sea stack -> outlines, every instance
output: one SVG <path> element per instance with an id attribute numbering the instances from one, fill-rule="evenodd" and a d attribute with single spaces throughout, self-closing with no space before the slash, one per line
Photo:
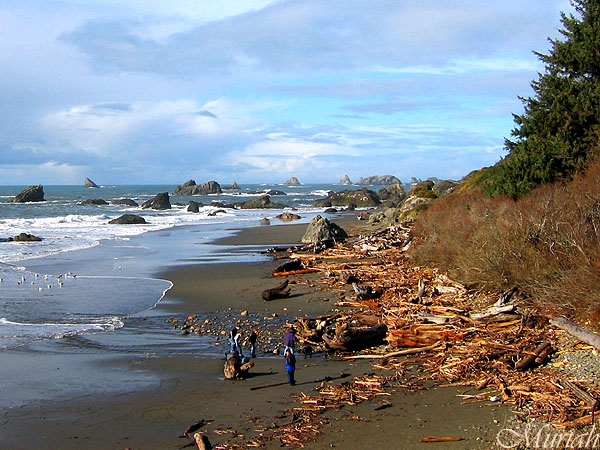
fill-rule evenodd
<path id="1" fill-rule="evenodd" d="M 347 174 L 346 174 L 343 179 L 340 180 L 340 184 L 343 185 L 352 185 L 353 183 Z"/>
<path id="2" fill-rule="evenodd" d="M 298 179 L 299 178 L 293 177 L 292 177 L 286 181 L 285 184 L 289 186 L 297 186 L 301 185 L 301 184 Z"/>
<path id="3" fill-rule="evenodd" d="M 84 186 L 90 188 L 98 188 L 99 186 L 91 180 L 89 178 L 85 178 L 84 182 Z"/>
<path id="4" fill-rule="evenodd" d="M 39 202 L 44 201 L 44 191 L 42 185 L 38 185 L 36 186 L 30 186 L 25 189 L 14 198 L 12 202 L 18 203 L 35 202 Z"/>
<path id="5" fill-rule="evenodd" d="M 201 195 L 217 194 L 221 194 L 222 190 L 219 184 L 215 181 L 209 181 L 198 186 L 195 181 L 192 179 L 181 185 L 178 185 L 172 195 L 186 196 Z"/>

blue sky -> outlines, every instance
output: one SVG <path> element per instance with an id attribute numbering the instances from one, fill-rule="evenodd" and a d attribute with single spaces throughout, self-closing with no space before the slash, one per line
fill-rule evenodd
<path id="1" fill-rule="evenodd" d="M 325 0 L 38 0 L 2 0 L 0 14 L 0 185 L 81 184 L 86 176 L 100 184 L 156 184 L 216 180 L 223 183 L 282 182 L 294 175 L 304 182 L 337 182 L 347 173 L 353 181 L 362 176 L 392 174 L 406 181 L 413 176 L 459 179 L 472 170 L 496 163 L 504 154 L 503 143 L 514 125 L 512 114 L 523 111 L 518 96 L 531 95 L 530 82 L 544 69 L 532 51 L 548 52 L 548 37 L 559 37 L 560 11 L 572 12 L 568 0 Z"/>

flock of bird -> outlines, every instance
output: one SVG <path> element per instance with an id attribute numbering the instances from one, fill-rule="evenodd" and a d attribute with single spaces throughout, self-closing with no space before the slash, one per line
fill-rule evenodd
<path id="1" fill-rule="evenodd" d="M 63 279 L 70 278 L 76 278 L 77 275 L 71 272 L 64 274 L 56 276 L 58 282 L 57 284 L 60 289 L 64 284 Z M 54 286 L 50 282 L 51 275 L 45 274 L 43 277 L 43 284 L 45 284 L 45 289 L 50 289 Z M 21 278 L 17 280 L 16 284 L 19 286 L 26 284 L 27 280 L 27 276 L 21 276 Z M 35 280 L 30 281 L 30 285 L 34 286 L 39 281 L 38 279 L 41 275 L 35 272 L 34 276 Z M 44 290 L 44 286 L 39 286 L 37 291 L 41 292 Z M 0 284 L 4 281 L 0 276 Z"/>

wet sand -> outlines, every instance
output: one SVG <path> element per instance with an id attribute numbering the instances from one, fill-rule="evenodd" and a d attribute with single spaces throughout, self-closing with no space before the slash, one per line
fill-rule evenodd
<path id="1" fill-rule="evenodd" d="M 157 378 L 157 382 L 115 393 L 80 395 L 59 401 L 41 401 L 25 407 L 0 412 L 0 449 L 172 449 L 189 441 L 179 437 L 188 426 L 202 419 L 212 421 L 203 428 L 213 445 L 230 440 L 233 433 L 220 434 L 216 431 L 230 429 L 247 437 L 255 435 L 258 428 L 273 423 L 285 423 L 292 417 L 283 410 L 296 406 L 291 394 L 309 393 L 324 376 L 335 377 L 341 372 L 356 376 L 372 372 L 369 362 L 351 362 L 317 356 L 307 359 L 298 358 L 296 387 L 285 385 L 251 391 L 251 387 L 286 381 L 282 358 L 268 355 L 257 358 L 249 379 L 241 381 L 226 381 L 222 379 L 223 358 L 173 352 L 165 354 L 136 354 L 125 357 L 88 361 L 96 376 L 109 376 L 113 373 L 149 374 Z M 400 389 L 391 398 L 392 407 L 376 411 L 372 403 L 363 403 L 328 415 L 333 419 L 309 448 L 322 449 L 333 447 L 351 449 L 374 448 L 398 449 L 427 448 L 438 445 L 455 449 L 491 448 L 494 437 L 510 411 L 477 403 L 461 405 L 456 388 L 437 388 L 409 394 Z M 269 314 L 310 315 L 324 313 L 330 310 L 334 301 L 332 294 L 314 292 L 305 285 L 294 285 L 292 298 L 280 301 L 264 302 L 260 297 L 261 291 L 278 283 L 269 276 L 278 262 L 191 265 L 175 268 L 159 276 L 173 281 L 174 286 L 153 314 L 177 317 L 231 308 L 230 315 L 244 311 Z M 277 245 L 298 242 L 306 225 L 283 225 L 248 229 L 219 243 L 226 245 Z M 420 444 L 422 436 L 461 436 L 465 441 L 440 444 Z M 266 448 L 280 448 L 280 442 L 270 442 Z M 19 352 L 12 352 L 13 363 L 18 364 Z M 75 356 L 86 362 L 86 354 Z"/>

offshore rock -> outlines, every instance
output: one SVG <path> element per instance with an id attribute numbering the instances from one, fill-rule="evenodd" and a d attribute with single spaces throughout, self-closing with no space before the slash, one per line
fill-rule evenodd
<path id="1" fill-rule="evenodd" d="M 21 233 L 18 235 L 13 237 L 9 237 L 6 242 L 37 242 L 42 240 L 42 239 L 36 236 L 29 234 L 25 233 Z"/>
<path id="2" fill-rule="evenodd" d="M 288 208 L 288 206 L 284 204 L 276 202 L 272 202 L 269 195 L 263 195 L 258 199 L 250 200 L 245 202 L 239 203 L 235 205 L 242 209 L 281 209 Z"/>
<path id="3" fill-rule="evenodd" d="M 98 188 L 99 186 L 91 180 L 89 178 L 85 178 L 84 182 L 84 186 L 90 188 Z"/>
<path id="4" fill-rule="evenodd" d="M 317 214 L 312 220 L 302 238 L 302 243 L 315 243 L 328 240 L 339 241 L 343 240 L 348 237 L 347 233 L 341 227 L 325 218 L 324 218 Z"/>
<path id="5" fill-rule="evenodd" d="M 221 194 L 222 190 L 219 184 L 215 181 L 210 181 L 200 185 L 197 185 L 195 181 L 192 179 L 185 183 L 176 187 L 175 192 L 174 190 L 173 195 L 179 195 L 183 196 L 198 195 Z"/>
<path id="6" fill-rule="evenodd" d="M 376 192 L 363 188 L 359 190 L 348 190 L 340 192 L 329 192 L 328 197 L 324 199 L 320 199 L 313 202 L 313 206 L 328 208 L 334 206 L 347 206 L 354 205 L 354 207 L 359 207 L 378 206 L 381 202 Z"/>
<path id="7" fill-rule="evenodd" d="M 145 224 L 147 223 L 145 219 L 141 216 L 133 214 L 125 214 L 115 219 L 110 220 L 108 223 L 111 224 Z"/>
<path id="8" fill-rule="evenodd" d="M 350 185 L 354 184 L 351 180 L 347 174 L 346 174 L 343 179 L 340 180 L 339 184 L 344 185 Z"/>
<path id="9" fill-rule="evenodd" d="M 190 212 L 198 213 L 201 207 L 204 207 L 204 204 L 200 202 L 193 201 L 189 201 L 187 205 L 187 211 Z"/>
<path id="10" fill-rule="evenodd" d="M 78 203 L 81 205 L 108 205 L 109 203 L 102 199 L 87 199 L 80 202 Z"/>
<path id="11" fill-rule="evenodd" d="M 285 184 L 289 186 L 297 186 L 301 185 L 301 184 L 298 179 L 299 178 L 293 177 L 292 177 L 286 181 Z"/>
<path id="12" fill-rule="evenodd" d="M 231 185 L 227 186 L 222 186 L 221 189 L 224 190 L 240 190 L 240 188 L 238 184 L 234 181 Z"/>
<path id="13" fill-rule="evenodd" d="M 111 201 L 112 204 L 118 205 L 122 205 L 126 206 L 135 207 L 139 206 L 138 203 L 133 200 L 125 198 L 123 199 L 116 199 Z"/>
<path id="14" fill-rule="evenodd" d="M 149 208 L 158 210 L 162 210 L 171 209 L 171 206 L 168 192 L 157 194 L 154 198 L 147 201 L 142 204 L 142 208 L 147 209 Z"/>
<path id="15" fill-rule="evenodd" d="M 14 198 L 12 202 L 18 203 L 35 202 L 39 202 L 44 201 L 44 191 L 42 185 L 38 185 L 36 186 L 30 186 L 25 189 Z"/>
<path id="16" fill-rule="evenodd" d="M 386 185 L 401 184 L 401 181 L 397 177 L 390 175 L 385 175 L 383 176 L 370 176 L 365 178 L 361 177 L 357 184 L 360 185 Z"/>

